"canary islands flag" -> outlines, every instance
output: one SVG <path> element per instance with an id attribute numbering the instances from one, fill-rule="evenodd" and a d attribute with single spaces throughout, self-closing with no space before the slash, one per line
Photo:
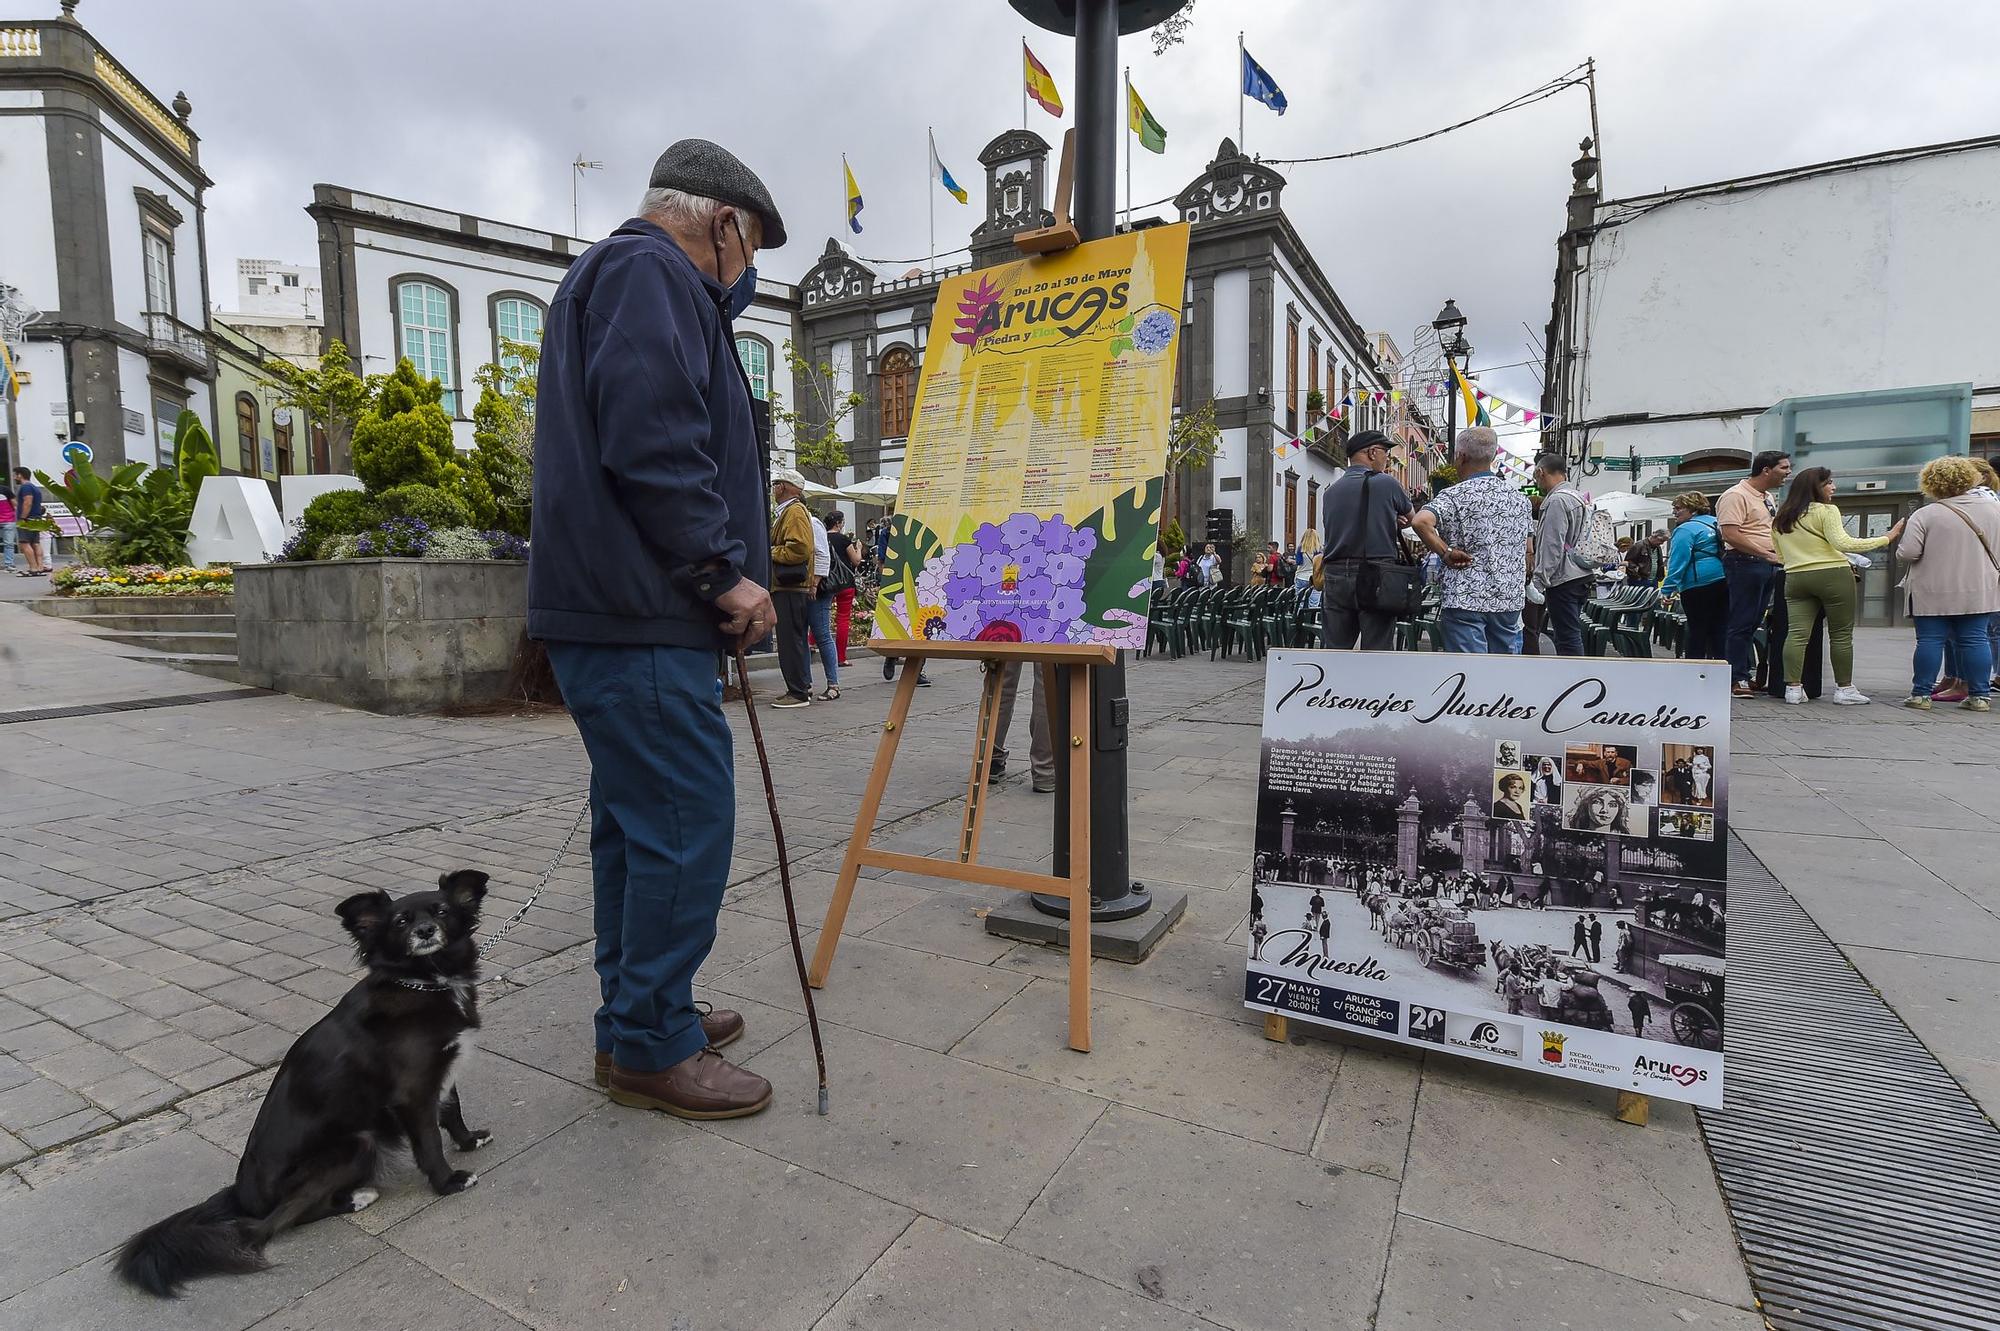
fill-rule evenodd
<path id="1" fill-rule="evenodd" d="M 1128 128 L 1137 135 L 1142 146 L 1156 153 L 1164 153 L 1165 148 L 1166 132 L 1153 117 L 1136 90 L 1128 81 Z"/>
<path id="2" fill-rule="evenodd" d="M 1053 116 L 1060 118 L 1065 110 L 1053 77 L 1023 42 L 1025 64 L 1024 74 L 1026 91 L 1043 109 Z"/>
<path id="3" fill-rule="evenodd" d="M 843 154 L 843 168 L 845 183 L 845 202 L 847 222 L 852 232 L 859 234 L 862 230 L 859 215 L 863 207 L 861 190 Z"/>
<path id="4" fill-rule="evenodd" d="M 1452 370 L 1465 407 L 1467 422 L 1472 425 L 1490 425 L 1490 415 L 1480 399 L 1481 395 L 1476 395 L 1472 386 L 1454 364 Z"/>
<path id="5" fill-rule="evenodd" d="M 1282 115 L 1288 107 L 1287 99 L 1270 75 L 1244 50 L 1242 54 L 1242 95 L 1256 99 Z"/>
<path id="6" fill-rule="evenodd" d="M 938 183 L 961 204 L 965 204 L 969 201 L 967 191 L 957 183 L 940 159 L 935 144 L 933 133 L 929 137 L 931 174 Z"/>

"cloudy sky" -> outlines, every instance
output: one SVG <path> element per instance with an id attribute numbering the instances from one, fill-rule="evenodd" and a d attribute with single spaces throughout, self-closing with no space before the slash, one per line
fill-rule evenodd
<path id="1" fill-rule="evenodd" d="M 533 226 L 569 230 L 571 161 L 580 153 L 605 164 L 582 185 L 582 234 L 597 237 L 628 213 L 660 148 L 685 135 L 730 145 L 772 185 L 793 239 L 760 264 L 768 276 L 795 280 L 842 225 L 839 154 L 847 153 L 868 200 L 855 250 L 901 270 L 926 251 L 927 205 L 935 204 L 940 249 L 961 243 L 981 204 L 978 149 L 1021 119 L 1019 40 L 1028 28 L 1004 0 L 623 0 L 304 3 L 300 0 L 84 0 L 79 17 L 163 99 L 185 88 L 210 176 L 208 235 L 216 298 L 227 301 L 238 256 L 318 261 L 307 205 L 314 182 L 328 182 Z M 1302 158 L 1398 140 L 1483 111 L 1596 57 L 1606 188 L 1616 197 L 1880 150 L 2000 132 L 2000 4 L 1851 0 L 1547 0 L 1496 7 L 1462 0 L 1197 0 L 1189 42 L 1157 58 L 1143 33 L 1124 40 L 1121 61 L 1169 136 L 1166 155 L 1137 154 L 1133 195 L 1141 203 L 1177 192 L 1237 129 L 1237 31 L 1291 100 L 1283 118 L 1254 103 L 1246 109 L 1248 149 L 1269 158 Z M 1488 387 L 1532 400 L 1537 379 L 1516 361 L 1539 360 L 1556 233 L 1589 106 L 1580 88 L 1429 143 L 1356 161 L 1289 167 L 1285 207 L 1355 316 L 1403 343 L 1451 296 L 1462 306 Z M 974 205 L 964 209 L 926 183 L 926 125 Z M 1073 106 L 1073 50 L 1067 38 L 1027 33 Z M 1062 125 L 1031 105 L 1028 124 L 1054 142 Z"/>

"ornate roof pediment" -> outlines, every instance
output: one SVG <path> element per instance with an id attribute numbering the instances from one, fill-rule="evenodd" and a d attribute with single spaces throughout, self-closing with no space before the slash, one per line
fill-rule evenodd
<path id="1" fill-rule="evenodd" d="M 1003 163 L 1037 155 L 1046 156 L 1050 151 L 1050 144 L 1039 135 L 1027 129 L 1009 129 L 993 139 L 979 154 L 978 160 L 982 166 L 990 168 Z"/>
<path id="2" fill-rule="evenodd" d="M 1226 220 L 1245 215 L 1277 211 L 1285 177 L 1243 154 L 1232 139 L 1225 138 L 1203 174 L 1191 183 L 1174 200 L 1181 219 L 1191 223 Z"/>
<path id="3" fill-rule="evenodd" d="M 835 238 L 829 238 L 822 256 L 801 280 L 799 289 L 805 305 L 817 305 L 865 295 L 872 291 L 876 279 L 873 271 L 853 258 Z"/>

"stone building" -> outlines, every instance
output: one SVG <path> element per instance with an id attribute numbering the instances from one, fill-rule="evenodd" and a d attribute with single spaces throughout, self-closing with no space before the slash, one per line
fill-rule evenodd
<path id="1" fill-rule="evenodd" d="M 1340 450 L 1350 427 L 1385 426 L 1387 413 L 1371 396 L 1393 388 L 1379 351 L 1389 343 L 1363 331 L 1282 209 L 1283 176 L 1250 159 L 1225 138 L 1209 166 L 1175 198 L 1172 219 L 1137 219 L 1138 228 L 1176 219 L 1192 224 L 1177 393 L 1183 411 L 1214 400 L 1222 445 L 1212 463 L 1191 467 L 1170 486 L 1170 511 L 1193 536 L 1211 508 L 1227 509 L 1250 540 L 1295 542 L 1318 524 L 1319 496 L 1345 459 Z M 798 286 L 801 344 L 811 361 L 832 366 L 840 389 L 858 388 L 865 401 L 844 426 L 850 462 L 835 479 L 838 484 L 900 473 L 929 324 L 941 278 L 1018 258 L 1013 236 L 1051 221 L 1049 144 L 1031 131 L 1013 129 L 995 137 L 978 157 L 985 174 L 985 213 L 969 236 L 970 263 L 889 278 L 833 241 Z M 1312 424 L 1307 404 L 1310 394 L 1333 406 L 1352 395 L 1358 405 L 1312 446 L 1281 449 Z"/>
<path id="2" fill-rule="evenodd" d="M 170 457 L 173 428 L 183 408 L 213 424 L 214 354 L 205 332 L 210 290 L 204 243 L 205 175 L 185 94 L 164 102 L 140 83 L 74 16 L 75 0 L 64 0 L 62 18 L 0 22 L 0 289 L 3 303 L 35 318 L 5 329 L 20 375 L 20 395 L 6 415 L 8 461 L 55 474 L 65 469 L 60 450 L 70 439 L 89 442 L 99 467 Z"/>

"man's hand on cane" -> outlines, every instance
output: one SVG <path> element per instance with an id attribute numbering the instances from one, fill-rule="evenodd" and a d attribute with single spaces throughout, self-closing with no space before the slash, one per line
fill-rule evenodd
<path id="1" fill-rule="evenodd" d="M 722 616 L 721 629 L 732 646 L 739 646 L 746 650 L 757 645 L 775 626 L 775 609 L 767 590 L 747 577 L 715 599 L 714 605 Z"/>

